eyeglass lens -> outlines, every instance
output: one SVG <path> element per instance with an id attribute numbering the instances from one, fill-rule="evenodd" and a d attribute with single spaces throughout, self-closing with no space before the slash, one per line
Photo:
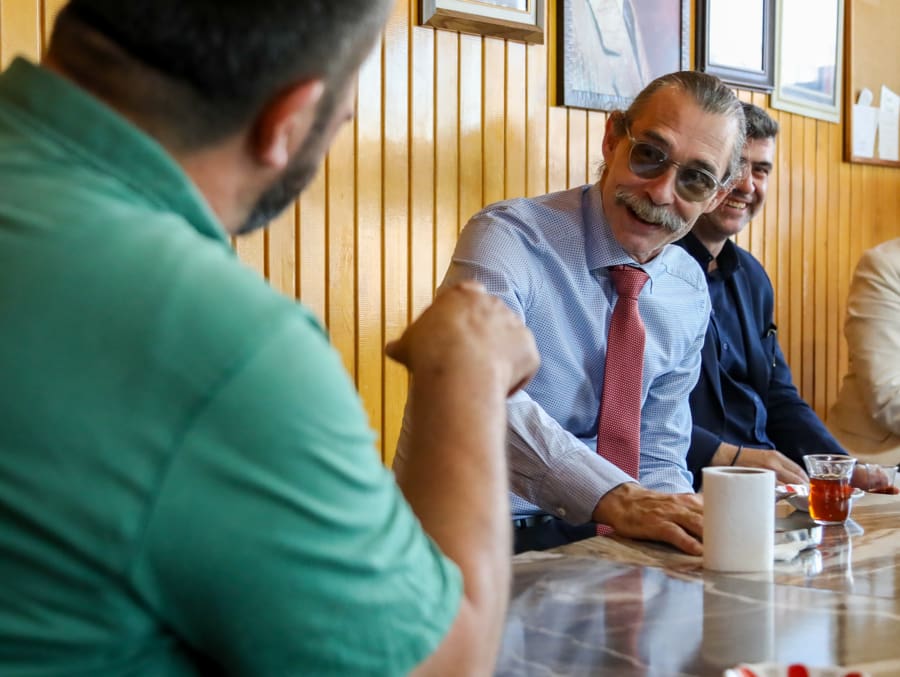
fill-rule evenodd
<path id="1" fill-rule="evenodd" d="M 678 165 L 676 169 L 676 192 L 685 200 L 696 202 L 708 199 L 719 187 L 718 181 L 710 174 L 704 170 L 685 166 Z M 632 141 L 632 147 L 629 160 L 631 171 L 640 178 L 653 179 L 659 177 L 664 173 L 671 162 L 662 150 L 651 144 L 644 142 Z"/>

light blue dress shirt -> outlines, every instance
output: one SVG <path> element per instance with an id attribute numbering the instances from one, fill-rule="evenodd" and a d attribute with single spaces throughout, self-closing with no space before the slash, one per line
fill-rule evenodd
<path id="1" fill-rule="evenodd" d="M 475 278 L 522 317 L 535 336 L 542 362 L 534 378 L 508 401 L 508 448 L 511 473 L 512 511 L 515 516 L 548 512 L 574 524 L 587 522 L 602 495 L 632 478 L 596 453 L 596 437 L 606 355 L 606 338 L 617 295 L 607 270 L 612 265 L 637 263 L 617 244 L 604 215 L 598 183 L 530 199 L 516 199 L 488 206 L 470 220 L 461 234 L 444 285 Z M 650 276 L 639 297 L 639 308 L 646 330 L 642 386 L 640 484 L 665 493 L 692 493 L 692 477 L 685 464 L 692 429 L 688 397 L 698 378 L 710 304 L 705 277 L 697 263 L 681 247 L 667 246 L 657 257 L 640 267 Z M 398 461 L 402 464 L 408 430 L 402 433 Z"/>

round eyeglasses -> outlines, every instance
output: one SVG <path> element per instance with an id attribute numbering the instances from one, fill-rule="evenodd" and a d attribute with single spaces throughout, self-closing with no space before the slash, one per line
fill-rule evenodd
<path id="1" fill-rule="evenodd" d="M 682 199 L 692 202 L 700 202 L 709 199 L 716 191 L 727 189 L 731 182 L 727 178 L 723 181 L 718 180 L 713 174 L 703 168 L 685 166 L 669 158 L 666 152 L 651 143 L 635 140 L 629 130 L 625 130 L 631 146 L 629 157 L 629 168 L 636 176 L 646 179 L 655 179 L 662 175 L 670 165 L 676 167 L 675 191 Z"/>

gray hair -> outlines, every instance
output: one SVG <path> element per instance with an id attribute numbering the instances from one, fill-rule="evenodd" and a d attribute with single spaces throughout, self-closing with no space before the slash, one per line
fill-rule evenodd
<path id="1" fill-rule="evenodd" d="M 746 139 L 746 123 L 742 103 L 731 89 L 715 76 L 697 71 L 678 71 L 661 76 L 650 82 L 637 96 L 626 111 L 615 111 L 614 128 L 617 135 L 624 135 L 629 122 L 637 118 L 656 93 L 666 88 L 674 88 L 688 94 L 704 112 L 729 118 L 734 121 L 736 130 L 731 160 L 725 180 L 736 174 L 740 164 L 741 156 Z"/>

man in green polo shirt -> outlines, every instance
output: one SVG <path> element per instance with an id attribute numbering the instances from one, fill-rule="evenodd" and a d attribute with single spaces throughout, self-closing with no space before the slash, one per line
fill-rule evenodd
<path id="1" fill-rule="evenodd" d="M 390 11 L 388 0 L 297 1 L 73 0 L 60 15 L 43 65 L 17 60 L 0 77 L 0 624 L 0 675 L 391 674 L 487 674 L 498 646 L 508 588 L 510 543 L 504 452 L 504 399 L 535 371 L 538 355 L 523 325 L 474 285 L 447 291 L 387 351 L 413 372 L 414 452 L 401 490 L 379 462 L 361 404 L 321 328 L 307 310 L 275 292 L 235 258 L 227 237 L 262 225 L 289 203 L 313 174 L 332 136 L 351 111 L 356 73 Z"/>

